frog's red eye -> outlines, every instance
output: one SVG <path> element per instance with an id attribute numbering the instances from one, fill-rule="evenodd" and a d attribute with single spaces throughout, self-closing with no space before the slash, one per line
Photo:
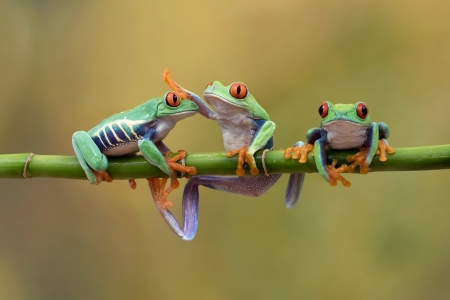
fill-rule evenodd
<path id="1" fill-rule="evenodd" d="M 322 118 L 325 118 L 328 114 L 329 107 L 327 103 L 325 102 L 323 103 L 322 103 L 318 110 L 319 113 Z"/>
<path id="2" fill-rule="evenodd" d="M 213 85 L 213 82 L 209 82 L 211 83 L 208 83 L 206 87 L 208 87 Z"/>
<path id="3" fill-rule="evenodd" d="M 180 105 L 181 101 L 181 99 L 177 93 L 173 92 L 170 92 L 166 94 L 165 99 L 166 104 L 171 107 L 176 107 Z"/>
<path id="4" fill-rule="evenodd" d="M 364 119 L 367 117 L 369 111 L 367 106 L 366 105 L 366 104 L 362 102 L 357 105 L 356 111 L 359 118 Z"/>
<path id="5" fill-rule="evenodd" d="M 230 95 L 237 99 L 242 99 L 246 97 L 248 92 L 246 85 L 242 83 L 238 82 L 234 83 L 233 83 L 230 88 Z"/>

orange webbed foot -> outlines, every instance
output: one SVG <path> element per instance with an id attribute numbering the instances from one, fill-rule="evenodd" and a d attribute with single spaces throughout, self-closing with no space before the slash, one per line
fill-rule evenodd
<path id="1" fill-rule="evenodd" d="M 379 154 L 379 160 L 383 162 L 387 160 L 387 158 L 386 153 L 391 154 L 395 153 L 395 150 L 392 148 L 387 144 L 386 140 L 382 139 L 378 141 L 378 147 L 376 153 L 377 154 Z"/>
<path id="2" fill-rule="evenodd" d="M 360 151 L 353 155 L 348 155 L 346 159 L 348 163 L 349 162 L 353 162 L 348 167 L 346 171 L 346 172 L 351 173 L 355 170 L 357 166 L 360 166 L 360 174 L 367 174 L 369 171 L 369 166 L 367 163 L 367 157 L 369 153 L 369 148 L 361 148 Z"/>
<path id="3" fill-rule="evenodd" d="M 238 162 L 237 166 L 236 173 L 239 176 L 244 176 L 245 172 L 244 167 L 243 169 L 244 162 L 248 164 L 250 168 L 250 173 L 253 175 L 258 175 L 259 171 L 256 165 L 253 157 L 251 153 L 247 153 L 248 147 L 242 147 L 242 148 L 226 152 L 227 157 L 231 158 L 237 154 L 238 154 Z"/>
<path id="4" fill-rule="evenodd" d="M 180 85 L 173 81 L 170 75 L 170 73 L 168 69 L 167 68 L 164 70 L 163 77 L 163 78 L 166 83 L 171 89 L 179 94 L 182 99 L 190 99 L 189 95 L 182 89 Z"/>
<path id="5" fill-rule="evenodd" d="M 172 203 L 167 199 L 170 192 L 174 190 L 172 189 L 174 188 L 170 187 L 166 190 L 165 191 L 165 186 L 168 179 L 169 178 L 147 178 L 148 183 L 154 200 L 159 209 L 167 209 L 167 208 L 172 206 Z"/>
<path id="6" fill-rule="evenodd" d="M 96 185 L 100 184 L 104 179 L 107 182 L 112 182 L 113 180 L 113 178 L 106 172 L 108 171 L 97 171 L 92 169 L 93 172 L 96 178 Z"/>
<path id="7" fill-rule="evenodd" d="M 305 163 L 307 160 L 308 153 L 311 152 L 311 155 L 314 156 L 314 146 L 313 144 L 309 144 L 307 143 L 300 147 L 298 146 L 290 147 L 285 150 L 284 157 L 286 159 L 291 159 L 289 158 L 298 159 L 300 163 Z"/>
<path id="8" fill-rule="evenodd" d="M 186 152 L 182 150 L 179 150 L 177 155 L 173 156 L 175 157 L 170 157 L 170 151 L 165 152 L 164 155 L 167 165 L 168 165 L 172 172 L 172 177 L 173 179 L 171 183 L 171 188 L 175 189 L 179 187 L 179 182 L 177 179 L 176 172 L 178 171 L 182 173 L 186 173 L 190 175 L 195 175 L 197 171 L 195 167 L 188 167 L 184 165 L 184 161 L 186 154 Z M 183 165 L 178 164 L 177 161 L 182 160 L 183 164 Z"/>
<path id="9" fill-rule="evenodd" d="M 338 159 L 333 159 L 332 164 L 325 167 L 327 173 L 329 178 L 329 182 L 331 186 L 335 186 L 337 185 L 337 181 L 341 181 L 344 186 L 349 187 L 351 186 L 351 182 L 348 181 L 339 174 L 346 171 L 347 171 L 348 166 L 344 164 L 339 167 L 340 168 L 335 168 L 336 164 L 338 163 Z"/>

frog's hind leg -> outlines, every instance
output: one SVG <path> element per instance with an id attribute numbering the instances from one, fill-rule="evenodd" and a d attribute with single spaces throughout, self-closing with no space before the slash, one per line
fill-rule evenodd
<path id="1" fill-rule="evenodd" d="M 183 239 L 185 235 L 183 229 L 182 229 L 173 215 L 168 209 L 168 208 L 172 206 L 171 202 L 167 200 L 168 193 L 165 189 L 167 178 L 147 178 L 151 193 L 156 206 L 159 212 L 166 222 L 174 232 L 178 236 Z"/>
<path id="2" fill-rule="evenodd" d="M 90 136 L 86 132 L 82 131 L 78 131 L 73 134 L 72 140 L 72 144 L 76 155 L 79 162 L 81 166 L 85 172 L 88 179 L 91 184 L 99 184 L 104 179 L 108 182 L 112 182 L 112 178 L 106 171 L 108 165 L 108 161 L 106 156 L 102 154 L 97 146 Z"/>
<path id="3" fill-rule="evenodd" d="M 183 240 L 192 240 L 196 233 L 198 225 L 199 191 L 199 186 L 203 186 L 208 188 L 232 193 L 242 195 L 257 197 L 263 194 L 274 185 L 281 176 L 281 174 L 273 174 L 268 176 L 258 176 L 252 177 L 248 176 L 240 177 L 214 176 L 194 176 L 190 178 L 184 189 L 182 202 L 183 210 L 182 208 L 184 233 Z M 175 232 L 177 230 L 169 224 Z"/>
<path id="4" fill-rule="evenodd" d="M 285 196 L 285 204 L 287 208 L 294 208 L 297 203 L 299 199 L 303 184 L 305 175 L 304 173 L 292 173 L 294 174 L 290 174 Z"/>
<path id="5" fill-rule="evenodd" d="M 290 174 L 285 196 L 285 204 L 287 208 L 293 208 L 297 203 L 299 199 L 305 176 L 305 173 L 294 173 Z M 285 159 L 291 158 L 291 152 L 297 149 L 302 149 L 305 144 L 301 141 L 296 142 L 291 148 L 287 148 L 284 155 Z M 307 151 L 306 154 L 307 156 Z"/>
<path id="6" fill-rule="evenodd" d="M 198 199 L 193 199 L 183 200 L 182 212 L 183 220 L 183 226 L 182 228 L 168 208 L 172 206 L 172 203 L 166 198 L 171 191 L 165 190 L 167 178 L 147 178 L 148 182 L 154 201 L 159 212 L 169 226 L 177 236 L 184 240 L 192 240 L 194 237 L 197 229 L 198 221 Z"/>

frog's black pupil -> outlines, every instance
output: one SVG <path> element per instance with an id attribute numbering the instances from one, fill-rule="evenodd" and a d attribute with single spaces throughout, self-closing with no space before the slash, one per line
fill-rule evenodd
<path id="1" fill-rule="evenodd" d="M 176 103 L 177 103 L 178 99 L 177 95 L 175 93 L 173 96 L 173 102 Z"/>
<path id="2" fill-rule="evenodd" d="M 364 106 L 361 108 L 361 111 L 364 117 L 365 116 L 366 116 L 368 112 L 367 108 L 368 107 Z"/>
<path id="3" fill-rule="evenodd" d="M 322 104 L 319 108 L 319 110 L 318 110 L 320 115 L 322 115 L 323 111 L 323 106 Z"/>
<path id="4" fill-rule="evenodd" d="M 241 87 L 242 86 L 238 85 L 237 90 L 237 94 L 238 96 L 241 92 Z"/>

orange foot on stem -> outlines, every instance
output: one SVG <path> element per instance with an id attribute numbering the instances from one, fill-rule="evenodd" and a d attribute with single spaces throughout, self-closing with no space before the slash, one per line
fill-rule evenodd
<path id="1" fill-rule="evenodd" d="M 169 178 L 147 178 L 148 183 L 154 200 L 159 209 L 167 209 L 167 208 L 172 206 L 172 203 L 167 199 L 169 194 L 173 189 L 174 188 L 170 187 L 166 190 L 165 191 L 165 186 L 168 179 Z"/>
<path id="2" fill-rule="evenodd" d="M 189 95 L 175 82 L 174 82 L 170 76 L 170 73 L 168 69 L 167 68 L 164 70 L 163 77 L 164 81 L 166 82 L 171 89 L 179 94 L 182 99 L 190 99 Z"/>
<path id="3" fill-rule="evenodd" d="M 331 186 L 336 186 L 338 180 L 341 181 L 344 186 L 349 187 L 351 186 L 351 182 L 348 181 L 339 174 L 347 170 L 348 166 L 344 164 L 339 167 L 340 168 L 335 168 L 336 165 L 338 161 L 337 159 L 333 159 L 332 164 L 325 167 L 327 173 L 329 178 L 329 182 Z"/>
<path id="4" fill-rule="evenodd" d="M 179 184 L 178 180 L 177 179 L 176 172 L 178 171 L 182 173 L 186 173 L 190 175 L 195 175 L 197 171 L 195 167 L 188 167 L 183 164 L 183 165 L 178 164 L 177 161 L 182 160 L 184 163 L 184 159 L 186 155 L 186 152 L 182 150 L 179 150 L 177 155 L 173 156 L 175 157 L 170 157 L 170 151 L 165 152 L 164 155 L 167 164 L 171 170 L 172 172 L 172 177 L 173 179 L 171 183 L 171 188 L 174 189 L 178 188 Z"/>
<path id="5" fill-rule="evenodd" d="M 352 164 L 348 166 L 347 170 L 345 170 L 349 173 L 353 173 L 357 166 L 360 166 L 360 174 L 367 174 L 369 171 L 369 166 L 366 161 L 367 157 L 369 153 L 369 148 L 360 148 L 360 151 L 353 155 L 348 155 L 346 159 L 348 163 L 349 162 L 352 162 Z"/>
<path id="6" fill-rule="evenodd" d="M 383 162 L 387 160 L 387 158 L 386 153 L 391 154 L 392 154 L 396 151 L 394 149 L 390 147 L 384 139 L 378 141 L 378 147 L 376 153 L 377 154 L 379 154 L 379 160 Z"/>
<path id="7" fill-rule="evenodd" d="M 97 171 L 92 169 L 93 172 L 96 178 L 96 185 L 100 184 L 104 179 L 107 182 L 112 182 L 113 180 L 113 178 L 106 172 L 108 171 Z"/>
<path id="8" fill-rule="evenodd" d="M 186 173 L 190 175 L 195 175 L 196 173 L 196 168 L 194 167 L 187 167 L 183 165 L 179 165 L 177 162 L 178 160 L 182 160 L 185 158 L 186 152 L 182 150 L 179 150 L 177 155 L 173 157 L 170 157 L 170 150 L 163 154 L 165 158 L 168 165 L 172 172 L 172 176 L 174 180 L 171 184 L 171 189 L 176 189 L 179 185 L 176 174 L 176 171 L 178 171 Z M 137 185 L 135 179 L 129 179 L 129 184 L 131 189 L 136 189 Z"/>
<path id="9" fill-rule="evenodd" d="M 298 146 L 290 147 L 285 150 L 284 157 L 286 159 L 291 159 L 289 158 L 298 159 L 300 163 L 305 163 L 307 160 L 307 156 L 309 152 L 311 152 L 311 156 L 314 156 L 314 145 L 312 144 L 304 144 L 304 145 L 300 147 Z M 291 153 L 293 152 L 294 154 Z"/>
<path id="10" fill-rule="evenodd" d="M 258 175 L 259 171 L 255 164 L 253 156 L 251 154 L 247 153 L 248 147 L 243 147 L 241 148 L 236 150 L 228 151 L 226 153 L 227 157 L 231 158 L 237 154 L 238 154 L 238 162 L 237 166 L 236 173 L 238 176 L 242 176 L 246 173 L 243 167 L 244 163 L 248 164 L 250 168 L 250 173 L 253 175 Z"/>

